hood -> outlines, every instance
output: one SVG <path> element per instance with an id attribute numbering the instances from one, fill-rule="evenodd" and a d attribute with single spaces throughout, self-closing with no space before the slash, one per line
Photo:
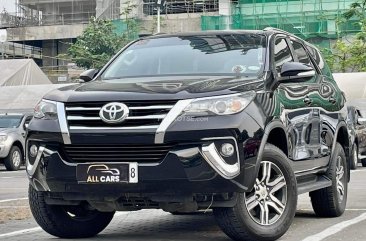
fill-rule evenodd
<path id="1" fill-rule="evenodd" d="M 255 77 L 205 77 L 175 77 L 159 77 L 137 78 L 129 78 L 114 80 L 97 80 L 87 83 L 74 85 L 58 89 L 48 94 L 43 98 L 62 102 L 75 102 L 102 101 L 125 100 L 176 100 L 231 94 L 253 90 L 257 90 L 263 87 L 263 79 Z"/>
<path id="2" fill-rule="evenodd" d="M 14 128 L 0 128 L 0 134 L 9 134 L 16 131 L 18 129 Z"/>

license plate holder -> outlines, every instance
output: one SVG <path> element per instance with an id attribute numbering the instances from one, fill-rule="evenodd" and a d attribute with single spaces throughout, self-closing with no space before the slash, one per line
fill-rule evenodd
<path id="1" fill-rule="evenodd" d="M 138 183 L 138 163 L 120 163 L 116 164 L 104 163 L 87 163 L 85 164 L 78 164 L 76 168 L 76 175 L 78 183 L 83 184 L 107 184 L 130 183 Z"/>

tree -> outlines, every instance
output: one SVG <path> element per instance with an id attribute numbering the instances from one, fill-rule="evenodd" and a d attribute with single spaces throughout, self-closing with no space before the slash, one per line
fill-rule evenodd
<path id="1" fill-rule="evenodd" d="M 366 0 L 358 0 L 350 5 L 350 8 L 337 20 L 339 38 L 335 44 L 332 49 L 324 49 L 323 52 L 326 59 L 333 71 L 339 71 L 343 72 L 352 71 L 366 71 Z M 360 32 L 356 34 L 354 40 L 348 43 L 342 40 L 342 34 L 343 36 L 341 25 L 351 20 L 356 20 L 355 26 L 356 25 L 360 27 Z"/>
<path id="2" fill-rule="evenodd" d="M 90 21 L 87 27 L 83 32 L 81 36 L 77 38 L 76 42 L 69 47 L 67 54 L 70 58 L 71 56 L 71 61 L 75 62 L 77 66 L 84 68 L 94 68 L 98 69 L 104 66 L 111 57 L 122 47 L 124 43 L 123 38 L 119 37 L 114 31 L 114 27 L 111 21 L 102 19 L 97 19 L 93 17 Z"/>
<path id="3" fill-rule="evenodd" d="M 125 3 L 125 7 L 121 12 L 122 20 L 126 27 L 123 33 L 119 34 L 116 33 L 115 28 L 112 21 L 110 20 L 91 18 L 88 25 L 81 35 L 77 39 L 75 43 L 71 45 L 67 52 L 66 57 L 64 54 L 58 57 L 69 58 L 70 61 L 75 62 L 77 66 L 88 69 L 92 68 L 99 69 L 103 67 L 120 49 L 132 40 L 138 37 L 139 25 L 135 19 L 130 17 L 133 10 L 136 6 L 129 1 Z"/>

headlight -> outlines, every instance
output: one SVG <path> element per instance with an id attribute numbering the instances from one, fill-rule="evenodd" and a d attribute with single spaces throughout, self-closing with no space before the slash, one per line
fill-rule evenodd
<path id="1" fill-rule="evenodd" d="M 0 143 L 3 143 L 7 140 L 8 136 L 6 135 L 0 135 Z"/>
<path id="2" fill-rule="evenodd" d="M 38 104 L 35 108 L 34 113 L 34 117 L 40 119 L 46 119 L 50 120 L 57 119 L 57 109 L 56 102 L 44 100 L 38 103 Z"/>
<path id="3" fill-rule="evenodd" d="M 203 98 L 197 99 L 192 101 L 190 105 L 189 105 L 184 109 L 184 113 L 185 113 L 197 116 L 208 115 L 229 115 L 238 113 L 245 109 L 248 105 L 255 97 L 255 92 L 249 92 L 242 94 L 238 95 L 224 96 Z"/>

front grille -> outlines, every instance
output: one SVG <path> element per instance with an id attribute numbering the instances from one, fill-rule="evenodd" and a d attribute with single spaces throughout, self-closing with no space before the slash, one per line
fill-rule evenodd
<path id="1" fill-rule="evenodd" d="M 156 144 L 152 145 L 64 145 L 64 152 L 69 162 L 75 163 L 79 163 L 102 162 L 106 163 L 109 162 L 127 162 L 150 163 L 158 163 L 162 161 L 165 157 L 173 148 L 174 144 Z"/>
<path id="2" fill-rule="evenodd" d="M 161 100 L 157 101 L 122 101 L 129 109 L 129 116 L 122 123 L 116 124 L 109 124 L 102 121 L 99 115 L 99 112 L 104 105 L 113 102 L 95 102 L 73 103 L 68 103 L 65 105 L 66 109 L 66 117 L 70 130 L 77 129 L 137 129 L 141 128 L 146 129 L 157 129 L 159 125 L 176 103 L 178 101 L 172 100 Z"/>

